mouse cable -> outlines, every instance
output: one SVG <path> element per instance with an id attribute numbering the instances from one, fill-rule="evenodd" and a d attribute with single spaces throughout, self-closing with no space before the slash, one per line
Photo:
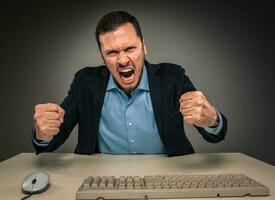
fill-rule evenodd
<path id="1" fill-rule="evenodd" d="M 28 198 L 33 195 L 32 193 L 28 195 L 20 199 L 20 200 L 24 200 Z"/>

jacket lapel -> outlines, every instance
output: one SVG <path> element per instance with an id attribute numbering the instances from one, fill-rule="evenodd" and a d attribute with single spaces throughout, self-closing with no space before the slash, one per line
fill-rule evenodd
<path id="1" fill-rule="evenodd" d="M 161 113 L 162 91 L 162 85 L 160 75 L 159 77 L 158 72 L 159 66 L 152 66 L 149 62 L 145 61 L 145 63 L 147 70 L 148 76 L 148 80 L 151 98 L 154 112 L 156 122 L 160 136 L 162 137 L 161 116 L 162 111 Z"/>
<path id="2" fill-rule="evenodd" d="M 99 125 L 101 112 L 104 100 L 105 95 L 108 82 L 110 73 L 109 72 L 106 66 L 103 66 L 100 72 L 100 76 L 97 77 L 98 88 L 97 92 L 98 92 L 97 96 L 96 94 L 95 109 L 97 109 L 95 113 L 96 115 L 95 117 L 96 123 L 95 123 L 97 127 L 96 126 L 96 130 L 99 130 Z"/>

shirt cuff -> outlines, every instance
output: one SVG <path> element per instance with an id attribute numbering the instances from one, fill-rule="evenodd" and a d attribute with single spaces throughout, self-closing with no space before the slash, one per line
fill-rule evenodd
<path id="1" fill-rule="evenodd" d="M 39 146 L 43 146 L 44 147 L 49 145 L 52 139 L 52 137 L 46 140 L 37 140 L 35 137 L 35 132 L 33 129 L 32 139 L 35 145 Z"/>
<path id="2" fill-rule="evenodd" d="M 216 111 L 218 115 L 219 122 L 218 126 L 213 128 L 211 127 L 206 127 L 204 128 L 206 132 L 210 133 L 208 134 L 218 135 L 221 130 L 222 130 L 223 126 L 223 122 L 222 117 L 218 110 L 216 108 Z"/>

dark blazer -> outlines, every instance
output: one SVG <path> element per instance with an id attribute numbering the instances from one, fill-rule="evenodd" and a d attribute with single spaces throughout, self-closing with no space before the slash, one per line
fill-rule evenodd
<path id="1" fill-rule="evenodd" d="M 60 127 L 60 132 L 54 136 L 48 147 L 44 147 L 38 146 L 33 143 L 37 153 L 53 151 L 65 142 L 74 127 L 78 122 L 78 142 L 74 153 L 83 154 L 92 154 L 98 152 L 98 142 L 99 126 L 101 111 L 108 82 L 110 73 L 106 66 L 100 66 L 98 67 L 87 67 L 82 69 L 76 73 L 67 96 L 60 106 L 65 110 L 64 122 Z M 186 92 L 196 90 L 189 78 L 185 74 L 185 70 L 177 65 L 165 63 L 157 64 L 151 64 L 145 61 L 148 74 L 148 79 L 151 98 L 156 122 L 160 137 L 165 147 L 168 156 L 184 155 L 195 152 L 185 133 L 182 114 L 179 111 L 179 100 L 181 95 Z M 225 138 L 227 127 L 227 121 L 224 115 L 222 115 L 224 127 L 217 136 L 208 133 L 202 128 L 195 126 L 204 139 L 213 143 L 219 142 Z"/>

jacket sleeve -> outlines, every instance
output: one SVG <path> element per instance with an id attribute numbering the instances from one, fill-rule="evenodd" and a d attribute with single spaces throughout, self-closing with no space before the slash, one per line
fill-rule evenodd
<path id="1" fill-rule="evenodd" d="M 225 116 L 221 113 L 220 113 L 222 117 L 223 122 L 223 126 L 219 133 L 216 135 L 208 133 L 205 129 L 194 125 L 195 127 L 203 137 L 206 141 L 213 143 L 216 143 L 224 139 L 227 131 L 227 120 Z"/>

